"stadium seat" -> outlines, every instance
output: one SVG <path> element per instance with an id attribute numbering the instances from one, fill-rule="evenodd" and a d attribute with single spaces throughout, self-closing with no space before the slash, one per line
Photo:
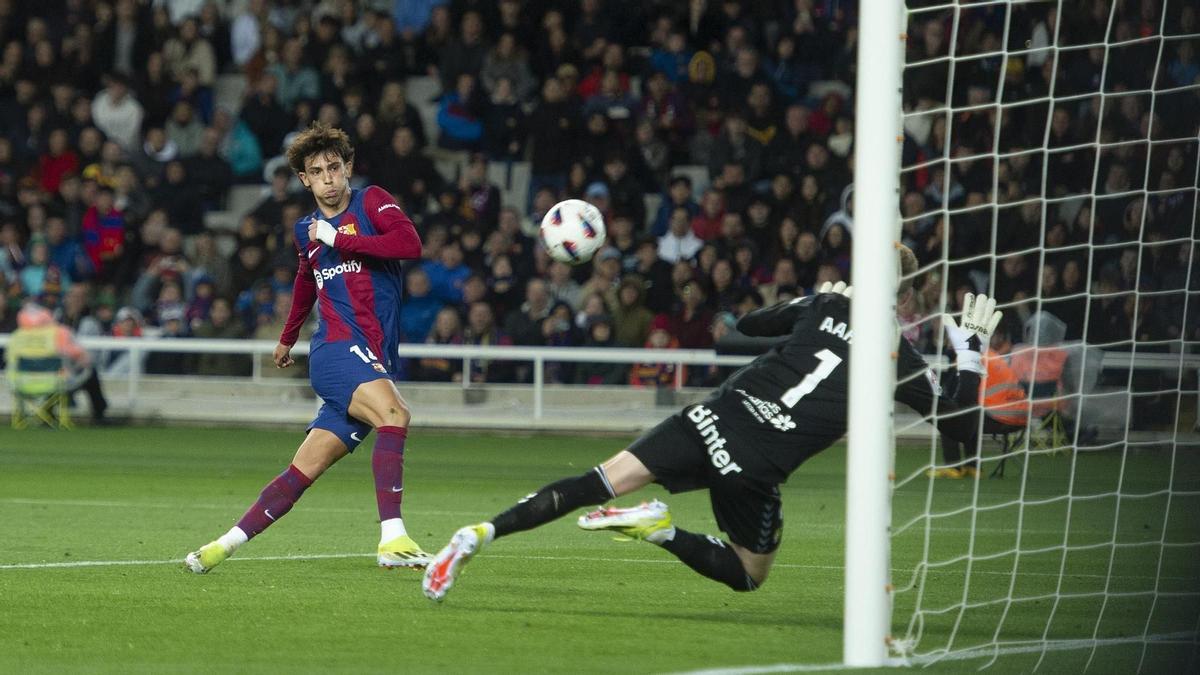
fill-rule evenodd
<path id="1" fill-rule="evenodd" d="M 69 397 L 63 359 L 56 354 L 44 355 L 33 345 L 24 345 L 15 337 L 9 348 L 7 377 L 13 398 L 12 425 L 13 429 L 26 429 L 32 421 L 42 423 L 51 428 L 70 429 L 72 425 L 68 409 Z"/>

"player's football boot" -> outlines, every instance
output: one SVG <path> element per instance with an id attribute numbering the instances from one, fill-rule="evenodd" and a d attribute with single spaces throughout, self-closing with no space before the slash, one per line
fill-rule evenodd
<path id="1" fill-rule="evenodd" d="M 190 553 L 185 557 L 184 565 L 187 570 L 197 574 L 205 574 L 229 557 L 233 553 L 217 540 L 203 546 L 198 550 Z"/>
<path id="2" fill-rule="evenodd" d="M 586 530 L 612 530 L 632 539 L 644 540 L 654 533 L 671 527 L 671 517 L 667 505 L 656 499 L 631 508 L 604 507 L 580 516 L 578 520 L 579 527 Z"/>
<path id="3" fill-rule="evenodd" d="M 962 469 L 955 467 L 944 467 L 942 468 L 926 470 L 926 475 L 931 478 L 940 479 L 960 479 L 964 477 Z"/>
<path id="4" fill-rule="evenodd" d="M 963 478 L 978 479 L 980 475 L 979 468 L 972 466 L 963 466 L 960 470 L 961 475 Z"/>
<path id="5" fill-rule="evenodd" d="M 377 562 L 380 567 L 391 568 L 397 568 L 404 567 L 418 569 L 424 568 L 429 562 L 432 556 L 421 548 L 416 542 L 406 535 L 402 535 L 380 545 L 377 552 Z"/>
<path id="6" fill-rule="evenodd" d="M 429 599 L 441 602 L 466 564 L 480 549 L 487 540 L 488 535 L 484 523 L 460 528 L 452 537 L 450 541 L 433 559 L 426 568 L 422 584 L 423 592 Z"/>

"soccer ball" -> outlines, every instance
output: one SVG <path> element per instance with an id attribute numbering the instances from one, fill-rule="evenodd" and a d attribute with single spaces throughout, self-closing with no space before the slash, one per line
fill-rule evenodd
<path id="1" fill-rule="evenodd" d="M 558 261 L 573 265 L 585 263 L 604 245 L 606 238 L 606 230 L 602 215 L 596 207 L 584 201 L 576 199 L 570 199 L 558 203 L 547 212 L 540 225 L 540 235 L 542 242 L 550 257 Z"/>

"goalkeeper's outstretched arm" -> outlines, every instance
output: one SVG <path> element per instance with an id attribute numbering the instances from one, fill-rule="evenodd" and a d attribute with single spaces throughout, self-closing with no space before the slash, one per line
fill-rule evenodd
<path id="1" fill-rule="evenodd" d="M 967 294 L 964 299 L 964 310 L 959 323 L 948 315 L 944 319 L 947 335 L 956 353 L 957 386 L 953 392 L 947 393 L 939 391 L 921 357 L 906 339 L 901 338 L 898 353 L 900 374 L 924 371 L 925 376 L 918 376 L 897 385 L 896 400 L 906 404 L 927 418 L 937 412 L 936 425 L 941 432 L 954 439 L 964 442 L 972 442 L 979 430 L 981 409 L 978 402 L 979 387 L 985 373 L 981 353 L 983 346 L 1001 319 L 1003 313 L 995 310 L 995 301 L 986 296 Z M 990 431 L 991 425 L 986 417 L 983 431 Z"/>

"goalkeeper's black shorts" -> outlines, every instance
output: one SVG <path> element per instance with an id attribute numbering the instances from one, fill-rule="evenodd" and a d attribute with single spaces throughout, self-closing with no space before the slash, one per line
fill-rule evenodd
<path id="1" fill-rule="evenodd" d="M 677 493 L 707 488 L 714 516 L 720 529 L 732 542 L 753 552 L 763 554 L 775 551 L 780 544 L 782 532 L 782 508 L 778 485 L 760 481 L 739 470 L 736 451 L 727 441 L 711 453 L 713 443 L 706 444 L 700 435 L 692 429 L 696 424 L 686 409 L 681 413 L 674 414 L 635 440 L 628 449 L 655 475 L 655 481 L 672 493 Z"/>

